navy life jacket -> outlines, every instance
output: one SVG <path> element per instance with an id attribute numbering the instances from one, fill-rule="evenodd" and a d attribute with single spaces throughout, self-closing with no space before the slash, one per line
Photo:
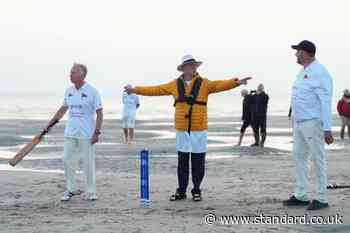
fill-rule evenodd
<path id="1" fill-rule="evenodd" d="M 202 81 L 202 78 L 198 77 L 195 81 L 190 92 L 190 96 L 185 96 L 185 86 L 184 81 L 182 78 L 178 78 L 177 81 L 178 98 L 174 101 L 174 106 L 175 108 L 177 103 L 186 103 L 190 106 L 188 114 L 184 117 L 189 119 L 188 131 L 189 135 L 191 131 L 192 115 L 192 111 L 193 105 L 201 105 L 205 106 L 208 104 L 205 102 L 196 100 L 198 96 Z"/>

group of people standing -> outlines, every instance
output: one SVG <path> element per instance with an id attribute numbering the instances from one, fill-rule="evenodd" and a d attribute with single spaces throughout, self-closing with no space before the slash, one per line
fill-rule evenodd
<path id="1" fill-rule="evenodd" d="M 182 62 L 176 69 L 182 74 L 177 78 L 165 84 L 153 86 L 138 86 L 134 87 L 130 85 L 124 87 L 123 99 L 125 106 L 125 117 L 123 117 L 123 125 L 125 136 L 125 142 L 129 143 L 133 138 L 133 130 L 136 110 L 140 104 L 136 95 L 157 96 L 168 95 L 174 97 L 175 116 L 174 127 L 176 131 L 176 149 L 178 153 L 178 162 L 177 171 L 178 185 L 176 190 L 170 197 L 170 201 L 178 201 L 186 198 L 190 172 L 190 161 L 193 186 L 191 192 L 193 201 L 202 201 L 202 191 L 200 187 L 205 174 L 205 161 L 208 137 L 207 104 L 209 95 L 228 90 L 247 84 L 251 77 L 241 79 L 231 78 L 224 80 L 210 80 L 200 75 L 197 69 L 203 63 L 188 55 L 183 57 Z M 331 130 L 331 104 L 333 84 L 332 79 L 327 70 L 315 57 L 316 51 L 315 45 L 309 41 L 303 41 L 291 47 L 296 50 L 297 63 L 303 66 L 295 81 L 292 90 L 293 128 L 293 155 L 296 166 L 296 189 L 293 195 L 282 203 L 286 206 L 308 205 L 309 211 L 328 207 L 326 191 L 327 181 L 325 147 L 325 143 L 330 144 L 334 141 Z M 95 157 L 95 149 L 94 144 L 99 141 L 103 118 L 102 104 L 98 91 L 85 81 L 87 70 L 86 66 L 75 63 L 71 70 L 71 81 L 74 85 L 67 89 L 63 104 L 46 127 L 47 131 L 51 123 L 60 120 L 69 109 L 69 115 L 65 133 L 64 154 L 63 161 L 65 174 L 67 182 L 67 190 L 63 193 L 62 201 L 68 201 L 75 195 L 79 194 L 75 182 L 75 162 L 78 151 L 83 160 L 86 183 L 86 191 L 88 200 L 96 200 Z M 255 142 L 253 146 L 263 146 L 266 138 L 266 116 L 269 97 L 264 91 L 264 86 L 260 84 L 255 93 L 243 89 L 243 124 L 239 144 L 241 143 L 245 129 L 249 125 L 253 126 Z M 307 195 L 308 181 L 308 152 L 315 165 L 317 185 L 317 196 L 311 203 Z M 348 118 L 344 118 L 344 122 L 348 122 Z"/>
<path id="2" fill-rule="evenodd" d="M 240 146 L 246 130 L 248 126 L 252 127 L 254 134 L 255 143 L 250 146 L 259 146 L 263 147 L 266 139 L 266 130 L 267 112 L 269 97 L 265 92 L 263 84 L 259 84 L 256 91 L 255 90 L 248 92 L 248 90 L 244 88 L 241 92 L 241 96 L 243 97 L 242 119 L 243 123 L 240 132 L 239 142 L 238 142 L 237 146 Z"/>

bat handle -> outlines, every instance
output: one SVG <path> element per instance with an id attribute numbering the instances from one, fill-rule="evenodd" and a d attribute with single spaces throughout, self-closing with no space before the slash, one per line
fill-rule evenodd
<path id="1" fill-rule="evenodd" d="M 47 131 L 52 127 L 60 121 L 57 119 L 56 119 L 50 124 L 49 125 L 45 131 Z"/>
<path id="2" fill-rule="evenodd" d="M 47 126 L 47 128 L 42 131 L 41 132 L 39 136 L 39 140 L 42 140 L 40 139 L 46 135 L 44 134 L 47 134 L 52 127 L 60 121 L 56 119 L 57 120 L 55 120 L 50 124 Z"/>
<path id="3" fill-rule="evenodd" d="M 44 135 L 48 133 L 50 129 L 51 128 L 60 121 L 57 119 L 56 119 L 51 123 L 49 124 L 47 128 L 42 131 L 39 137 L 41 139 Z"/>

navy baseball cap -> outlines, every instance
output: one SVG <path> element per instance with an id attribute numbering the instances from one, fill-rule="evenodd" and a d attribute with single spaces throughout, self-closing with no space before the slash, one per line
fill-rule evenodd
<path id="1" fill-rule="evenodd" d="M 293 49 L 306 51 L 307 52 L 311 54 L 315 54 L 316 52 L 316 47 L 314 43 L 310 41 L 306 40 L 301 41 L 298 45 L 293 45 L 291 46 Z"/>

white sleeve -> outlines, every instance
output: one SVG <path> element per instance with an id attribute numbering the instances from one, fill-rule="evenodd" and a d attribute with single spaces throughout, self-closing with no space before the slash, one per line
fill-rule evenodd
<path id="1" fill-rule="evenodd" d="M 320 79 L 320 84 L 316 89 L 316 93 L 321 103 L 321 118 L 323 125 L 323 130 L 326 131 L 331 131 L 332 123 L 332 109 L 331 104 L 332 106 L 332 101 L 333 85 L 332 78 L 326 69 L 319 73 Z"/>
<path id="2" fill-rule="evenodd" d="M 102 103 L 101 98 L 98 92 L 99 91 L 96 91 L 94 99 L 94 105 L 95 111 L 100 110 L 98 109 L 102 109 Z"/>

